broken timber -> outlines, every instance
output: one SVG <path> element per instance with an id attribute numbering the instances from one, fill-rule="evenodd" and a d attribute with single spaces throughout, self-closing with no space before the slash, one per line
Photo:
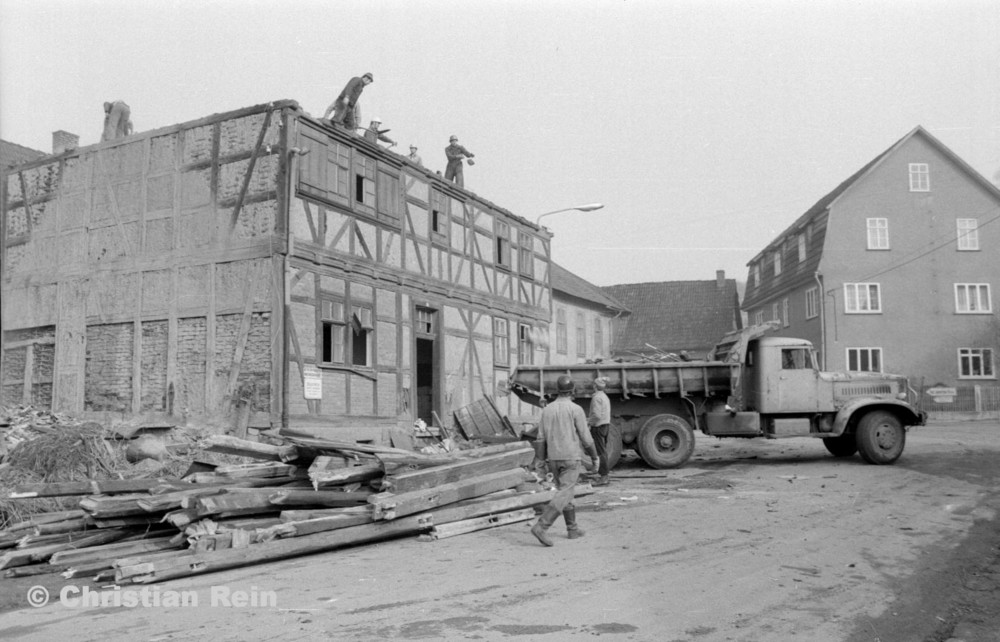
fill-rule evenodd
<path id="1" fill-rule="evenodd" d="M 439 466 L 385 476 L 382 483 L 382 490 L 397 493 L 402 493 L 434 487 L 472 477 L 529 465 L 535 456 L 534 449 L 525 442 L 519 442 L 519 448 L 517 449 L 473 459 L 463 459 Z"/>
<path id="2" fill-rule="evenodd" d="M 535 517 L 535 512 L 533 508 L 525 508 L 476 518 L 448 523 L 434 526 L 426 537 L 431 540 L 442 539 L 512 523 L 527 521 Z"/>
<path id="3" fill-rule="evenodd" d="M 299 455 L 297 447 L 293 445 L 276 446 L 225 435 L 213 435 L 208 438 L 203 446 L 204 450 L 220 453 L 243 456 L 259 459 L 283 462 L 287 462 L 297 459 Z"/>
<path id="4" fill-rule="evenodd" d="M 368 502 L 374 506 L 373 516 L 377 520 L 391 520 L 462 500 L 517 486 L 526 480 L 526 471 L 520 467 L 515 469 L 492 473 L 486 475 L 444 484 L 435 488 L 424 489 L 400 494 L 380 493 L 369 497 Z"/>

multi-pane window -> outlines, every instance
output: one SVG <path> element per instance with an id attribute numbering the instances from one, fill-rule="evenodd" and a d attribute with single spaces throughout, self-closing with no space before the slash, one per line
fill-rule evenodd
<path id="1" fill-rule="evenodd" d="M 576 317 L 576 351 L 578 357 L 586 357 L 586 329 L 584 313 L 582 312 L 577 312 Z"/>
<path id="2" fill-rule="evenodd" d="M 960 378 L 995 378 L 995 374 L 993 360 L 993 350 L 989 348 L 961 348 L 958 350 L 959 366 L 959 374 Z"/>
<path id="3" fill-rule="evenodd" d="M 882 372 L 882 349 L 874 347 L 847 348 L 847 370 L 851 372 Z"/>
<path id="4" fill-rule="evenodd" d="M 992 312 L 990 290 L 989 284 L 973 283 L 966 284 L 955 284 L 956 312 L 974 314 L 988 313 Z"/>
<path id="5" fill-rule="evenodd" d="M 782 318 L 784 327 L 790 327 L 789 310 L 789 299 L 785 297 L 782 301 Z"/>
<path id="6" fill-rule="evenodd" d="M 781 274 L 782 268 L 781 255 L 781 251 L 774 251 L 773 255 L 774 275 L 777 276 Z"/>
<path id="7" fill-rule="evenodd" d="M 416 315 L 414 329 L 417 334 L 428 335 L 434 335 L 434 310 L 426 308 L 418 308 L 416 310 Z"/>
<path id="8" fill-rule="evenodd" d="M 808 319 L 814 318 L 818 316 L 818 287 L 809 288 L 805 293 L 806 317 Z"/>
<path id="9" fill-rule="evenodd" d="M 600 317 L 595 317 L 593 322 L 594 328 L 594 355 L 597 356 L 602 355 L 604 343 L 603 334 L 602 321 Z"/>
<path id="10" fill-rule="evenodd" d="M 807 251 L 806 234 L 799 234 L 797 238 L 798 257 L 798 261 L 801 263 L 805 261 L 807 257 Z"/>
<path id="11" fill-rule="evenodd" d="M 889 249 L 889 243 L 888 218 L 867 218 L 867 248 L 870 250 L 876 250 Z"/>
<path id="12" fill-rule="evenodd" d="M 345 364 L 367 367 L 373 365 L 372 353 L 374 328 L 372 318 L 372 311 L 370 307 L 359 305 L 350 306 L 350 316 L 345 318 L 347 307 L 343 301 L 334 299 L 320 299 L 320 362 L 326 364 Z"/>
<path id="13" fill-rule="evenodd" d="M 566 309 L 560 308 L 556 312 L 556 346 L 558 354 L 567 354 L 568 349 Z"/>
<path id="14" fill-rule="evenodd" d="M 762 309 L 755 312 L 753 317 L 754 321 L 754 325 L 760 325 L 764 323 L 764 313 Z"/>
<path id="15" fill-rule="evenodd" d="M 346 324 L 344 318 L 344 302 L 337 300 L 321 299 L 320 309 L 321 313 L 321 353 L 320 357 L 321 363 L 332 364 L 343 364 L 345 359 Z"/>
<path id="16" fill-rule="evenodd" d="M 776 302 L 772 304 L 772 320 L 779 321 L 781 320 L 780 313 L 779 304 L 780 303 Z"/>
<path id="17" fill-rule="evenodd" d="M 957 221 L 957 230 L 958 250 L 965 251 L 979 250 L 978 225 L 978 220 L 974 218 L 959 218 Z"/>
<path id="18" fill-rule="evenodd" d="M 349 204 L 350 198 L 351 157 L 348 145 L 327 139 L 325 134 L 308 127 L 303 127 L 299 141 L 299 147 L 310 152 L 298 157 L 297 164 L 299 171 L 299 190 L 307 194 L 345 205 Z"/>
<path id="19" fill-rule="evenodd" d="M 529 365 L 534 363 L 534 345 L 532 339 L 532 331 L 530 326 L 525 324 L 519 324 L 519 363 L 523 365 Z"/>
<path id="20" fill-rule="evenodd" d="M 380 218 L 387 219 L 395 221 L 399 219 L 401 211 L 401 198 L 400 183 L 398 175 L 383 170 L 380 167 L 378 173 L 377 194 L 378 192 L 377 207 Z"/>
<path id="21" fill-rule="evenodd" d="M 507 319 L 495 318 L 493 320 L 494 348 L 494 363 L 498 366 L 505 366 L 509 365 L 509 323 Z"/>
<path id="22" fill-rule="evenodd" d="M 755 263 L 751 268 L 752 282 L 752 287 L 760 287 L 760 268 L 759 264 Z"/>
<path id="23" fill-rule="evenodd" d="M 508 224 L 497 220 L 495 224 L 496 261 L 496 265 L 510 269 L 511 263 L 510 229 Z"/>
<path id="24" fill-rule="evenodd" d="M 518 267 L 521 275 L 526 277 L 533 278 L 534 259 L 533 237 L 525 232 L 518 232 Z"/>
<path id="25" fill-rule="evenodd" d="M 881 313 L 880 286 L 878 283 L 844 283 L 845 309 L 845 313 Z"/>
<path id="26" fill-rule="evenodd" d="M 352 365 L 359 366 L 373 366 L 372 354 L 373 350 L 373 334 L 374 328 L 372 320 L 372 308 L 361 306 L 351 306 L 351 326 L 352 330 L 350 338 L 351 344 Z"/>
<path id="27" fill-rule="evenodd" d="M 909 163 L 909 186 L 911 192 L 923 192 L 930 191 L 929 178 L 929 165 L 925 163 Z"/>

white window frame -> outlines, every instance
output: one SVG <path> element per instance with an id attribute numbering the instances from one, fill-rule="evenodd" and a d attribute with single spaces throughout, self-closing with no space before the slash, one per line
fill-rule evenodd
<path id="1" fill-rule="evenodd" d="M 500 317 L 493 317 L 493 324 L 494 364 L 497 366 L 509 366 L 510 362 L 510 324 L 508 320 Z"/>
<path id="2" fill-rule="evenodd" d="M 992 313 L 992 303 L 991 298 L 990 285 L 986 283 L 955 283 L 955 311 L 959 314 L 988 314 Z"/>
<path id="3" fill-rule="evenodd" d="M 805 234 L 799 234 L 797 238 L 798 258 L 799 263 L 803 263 L 807 257 L 807 245 L 806 238 Z"/>
<path id="4" fill-rule="evenodd" d="M 845 314 L 882 314 L 881 292 L 880 283 L 844 283 L 844 302 Z"/>
<path id="5" fill-rule="evenodd" d="M 961 218 L 956 219 L 957 233 L 957 249 L 960 251 L 977 251 L 981 248 L 979 247 L 978 226 L 978 219 L 972 218 Z"/>
<path id="6" fill-rule="evenodd" d="M 879 373 L 883 372 L 883 366 L 884 362 L 883 355 L 883 351 L 881 347 L 848 347 L 845 351 L 845 370 L 849 372 L 875 372 Z M 873 355 L 877 355 L 877 369 L 861 369 L 862 361 L 866 361 L 870 367 L 873 361 Z M 855 368 L 852 368 L 851 358 L 852 352 L 856 354 L 856 359 Z"/>
<path id="7" fill-rule="evenodd" d="M 781 251 L 779 250 L 773 253 L 774 276 L 779 276 L 782 270 Z"/>
<path id="8" fill-rule="evenodd" d="M 782 306 L 782 314 L 783 326 L 787 328 L 790 326 L 789 311 L 789 300 L 786 296 L 781 302 Z"/>
<path id="9" fill-rule="evenodd" d="M 754 313 L 754 325 L 762 325 L 764 322 L 764 318 L 763 320 L 764 312 L 762 308 Z"/>
<path id="10" fill-rule="evenodd" d="M 599 357 L 603 355 L 604 349 L 604 345 L 602 321 L 601 316 L 595 316 L 593 321 L 594 333 L 594 347 L 593 351 L 595 357 Z"/>
<path id="11" fill-rule="evenodd" d="M 565 308 L 558 308 L 556 316 L 557 320 L 556 325 L 556 346 L 558 354 L 568 354 L 568 340 L 566 312 Z"/>
<path id="12" fill-rule="evenodd" d="M 805 311 L 806 319 L 811 319 L 818 316 L 818 287 L 813 287 L 805 291 Z"/>
<path id="13" fill-rule="evenodd" d="M 960 379 L 996 379 L 993 357 L 993 350 L 989 348 L 958 348 L 958 370 Z"/>
<path id="14" fill-rule="evenodd" d="M 752 266 L 753 286 L 754 288 L 759 287 L 761 283 L 760 280 L 760 265 L 756 263 Z"/>
<path id="15" fill-rule="evenodd" d="M 867 249 L 872 250 L 886 250 L 890 249 L 889 239 L 888 218 L 867 218 Z"/>
<path id="16" fill-rule="evenodd" d="M 909 163 L 909 190 L 912 192 L 930 192 L 929 167 L 927 163 Z"/>
<path id="17" fill-rule="evenodd" d="M 780 310 L 778 301 L 772 304 L 772 320 L 780 321 Z"/>

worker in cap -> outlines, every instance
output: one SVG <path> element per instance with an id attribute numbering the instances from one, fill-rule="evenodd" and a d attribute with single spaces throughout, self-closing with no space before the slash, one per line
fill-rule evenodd
<path id="1" fill-rule="evenodd" d="M 410 152 L 407 158 L 413 163 L 419 166 L 423 166 L 421 157 L 417 153 L 418 149 L 416 145 L 412 144 L 409 146 Z"/>
<path id="2" fill-rule="evenodd" d="M 354 132 L 357 128 L 356 110 L 358 101 L 364 88 L 373 81 L 373 76 L 370 71 L 359 77 L 353 77 L 347 84 L 334 101 L 329 105 L 324 114 L 323 119 L 330 119 L 331 124 L 344 126 L 349 131 Z"/>
<path id="3" fill-rule="evenodd" d="M 376 117 L 371 120 L 370 125 L 365 131 L 364 134 L 365 139 L 374 144 L 380 141 L 388 143 L 390 147 L 396 146 L 396 142 L 384 134 L 391 130 L 385 129 L 386 130 L 380 129 L 381 123 L 381 119 Z"/>
<path id="4" fill-rule="evenodd" d="M 469 165 L 475 165 L 472 159 L 475 155 L 459 144 L 457 136 L 452 135 L 449 140 L 450 144 L 445 150 L 447 161 L 445 180 L 453 181 L 460 187 L 464 187 L 463 166 L 463 158 L 468 158 Z"/>
<path id="5" fill-rule="evenodd" d="M 608 381 L 606 377 L 599 376 L 593 382 L 594 392 L 591 398 L 588 417 L 588 423 L 598 456 L 598 479 L 591 484 L 595 486 L 603 486 L 609 484 L 608 442 L 611 420 L 611 410 L 610 401 L 605 391 Z"/>
<path id="6" fill-rule="evenodd" d="M 598 456 L 594 443 L 587 429 L 587 419 L 582 408 L 573 402 L 574 382 L 569 375 L 561 375 L 557 380 L 557 398 L 542 409 L 535 445 L 537 459 L 548 461 L 548 470 L 552 473 L 558 490 L 554 497 L 544 508 L 541 516 L 530 532 L 545 546 L 554 545 L 546 532 L 561 515 L 566 523 L 568 540 L 581 537 L 585 534 L 576 523 L 575 507 L 573 503 L 574 487 L 580 475 L 580 457 L 584 448 L 590 456 L 593 464 L 597 464 Z"/>

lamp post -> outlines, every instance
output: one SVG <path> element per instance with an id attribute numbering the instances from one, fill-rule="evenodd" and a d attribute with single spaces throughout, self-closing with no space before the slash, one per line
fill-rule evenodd
<path id="1" fill-rule="evenodd" d="M 588 212 L 600 209 L 605 206 L 601 203 L 591 203 L 572 207 L 564 208 L 544 213 L 538 216 L 536 220 L 536 225 L 539 225 L 542 218 L 549 215 L 569 211 L 577 211 Z"/>

